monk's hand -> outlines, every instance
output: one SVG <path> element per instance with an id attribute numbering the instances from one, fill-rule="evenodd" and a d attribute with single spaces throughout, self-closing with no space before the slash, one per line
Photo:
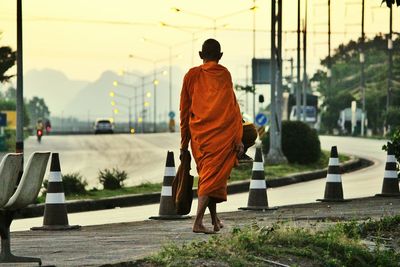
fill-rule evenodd
<path id="1" fill-rule="evenodd" d="M 242 142 L 238 144 L 236 144 L 234 149 L 237 153 L 237 156 L 240 157 L 244 154 L 244 146 Z"/>

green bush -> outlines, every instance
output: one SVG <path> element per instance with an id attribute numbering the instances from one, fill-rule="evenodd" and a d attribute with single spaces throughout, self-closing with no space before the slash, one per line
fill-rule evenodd
<path id="1" fill-rule="evenodd" d="M 392 135 L 390 139 L 389 145 L 391 145 L 393 149 L 394 153 L 395 156 L 398 162 L 400 162 L 400 127 L 399 127 L 395 130 L 394 130 Z M 387 145 L 385 145 L 381 148 L 386 151 L 387 151 L 388 148 Z M 400 174 L 399 172 L 399 176 L 400 178 Z"/>
<path id="2" fill-rule="evenodd" d="M 125 185 L 123 183 L 127 178 L 127 174 L 125 171 L 121 171 L 116 168 L 111 169 L 113 170 L 105 169 L 102 172 L 100 169 L 99 174 L 99 180 L 102 185 L 103 185 L 104 189 L 108 189 L 113 190 L 121 188 Z"/>
<path id="3" fill-rule="evenodd" d="M 86 192 L 87 181 L 82 177 L 82 175 L 77 172 L 76 172 L 68 174 L 62 175 L 62 179 L 63 183 L 64 193 L 66 196 L 73 195 L 78 195 L 85 194 Z M 47 192 L 48 184 L 48 180 L 43 181 L 43 185 Z"/>
<path id="4" fill-rule="evenodd" d="M 391 126 L 391 128 L 395 130 L 393 131 L 392 129 L 391 133 L 392 134 L 395 132 L 396 128 L 400 127 L 400 107 L 390 107 L 388 111 L 387 111 L 385 115 L 386 115 L 387 124 Z"/>
<path id="5" fill-rule="evenodd" d="M 296 121 L 282 121 L 282 151 L 286 157 L 289 163 L 308 164 L 317 162 L 321 155 L 321 150 L 319 138 L 317 132 L 306 124 L 302 122 Z M 269 131 L 264 137 L 262 141 L 264 153 L 268 153 L 269 149 Z"/>

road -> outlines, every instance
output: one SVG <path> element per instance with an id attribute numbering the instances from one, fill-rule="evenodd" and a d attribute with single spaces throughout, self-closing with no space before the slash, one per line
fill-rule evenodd
<path id="1" fill-rule="evenodd" d="M 43 150 L 60 153 L 60 158 L 61 168 L 63 173 L 79 172 L 88 181 L 89 187 L 100 186 L 97 178 L 99 170 L 107 168 L 118 168 L 128 173 L 128 178 L 125 185 L 135 185 L 145 182 L 162 182 L 164 171 L 166 156 L 168 150 L 173 151 L 175 155 L 176 165 L 178 160 L 180 140 L 180 133 L 161 133 L 159 134 L 141 134 L 133 135 L 125 134 L 103 135 L 80 135 L 58 136 L 44 136 L 40 144 L 37 142 L 35 137 L 29 137 L 25 144 L 25 151 L 27 156 L 34 151 Z"/>
<path id="2" fill-rule="evenodd" d="M 156 134 L 129 136 L 131 135 L 83 136 L 45 136 L 42 144 L 38 145 L 34 139 L 29 139 L 26 145 L 26 153 L 38 149 L 42 149 L 60 153 L 62 173 L 78 171 L 88 177 L 95 174 L 99 168 L 114 168 L 116 163 L 122 169 L 127 170 L 132 178 L 129 184 L 139 183 L 140 179 L 161 182 L 164 171 L 166 153 L 168 149 L 174 151 L 176 160 L 178 151 L 176 148 L 179 144 L 179 134 Z M 338 152 L 367 158 L 375 161 L 374 165 L 362 170 L 342 175 L 344 198 L 351 198 L 371 196 L 381 191 L 386 154 L 381 148 L 385 141 L 359 138 L 320 136 L 322 149 L 329 150 L 332 145 L 338 146 Z M 136 207 L 69 214 L 70 224 L 90 225 L 144 220 L 153 215 L 158 215 L 159 204 Z M 268 188 L 268 196 L 269 206 L 280 206 L 294 204 L 315 202 L 317 198 L 323 198 L 325 183 L 325 179 L 312 181 L 276 188 Z M 228 197 L 228 202 L 223 203 L 218 206 L 219 211 L 234 211 L 247 204 L 248 193 L 232 195 Z M 33 226 L 42 226 L 42 218 L 27 219 L 17 220 L 12 224 L 12 230 L 26 230 Z M 192 215 L 194 214 L 197 203 L 195 200 L 192 207 Z"/>

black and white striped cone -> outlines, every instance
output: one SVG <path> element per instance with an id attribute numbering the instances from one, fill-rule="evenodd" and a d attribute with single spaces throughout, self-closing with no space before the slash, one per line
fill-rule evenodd
<path id="1" fill-rule="evenodd" d="M 46 199 L 44 215 L 43 226 L 41 227 L 32 227 L 31 230 L 67 230 L 78 229 L 81 227 L 78 225 L 69 225 L 67 211 L 65 202 L 65 198 L 61 172 L 59 158 L 59 153 L 52 153 L 50 172 L 48 182 L 48 186 L 46 195 Z"/>
<path id="2" fill-rule="evenodd" d="M 341 202 L 346 201 L 343 197 L 343 190 L 342 185 L 341 174 L 338 155 L 337 148 L 336 146 L 332 146 L 328 166 L 325 191 L 323 199 L 317 199 L 317 201 L 328 202 Z"/>
<path id="3" fill-rule="evenodd" d="M 382 192 L 381 194 L 377 194 L 377 196 L 400 196 L 399 185 L 397 170 L 396 169 L 397 161 L 395 157 L 392 145 L 388 143 L 387 148 L 387 159 L 385 167 L 383 183 L 382 188 Z"/>
<path id="4" fill-rule="evenodd" d="M 254 161 L 253 160 L 252 177 L 250 182 L 249 191 L 248 203 L 247 207 L 242 207 L 238 209 L 242 210 L 260 210 L 277 209 L 275 208 L 269 208 L 268 205 L 267 190 L 265 177 L 263 160 L 261 147 L 257 147 L 256 150 Z"/>
<path id="5" fill-rule="evenodd" d="M 190 218 L 190 216 L 184 215 L 178 215 L 176 211 L 174 201 L 172 195 L 172 184 L 174 177 L 175 179 L 176 172 L 174 158 L 174 154 L 172 151 L 168 151 L 166 161 L 165 171 L 164 175 L 163 182 L 160 199 L 159 215 L 150 217 L 150 219 L 162 220 L 166 220 L 185 219 Z"/>

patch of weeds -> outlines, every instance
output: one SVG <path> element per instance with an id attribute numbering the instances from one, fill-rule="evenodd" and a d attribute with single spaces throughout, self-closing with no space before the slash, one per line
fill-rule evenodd
<path id="1" fill-rule="evenodd" d="M 206 262 L 212 264 L 207 266 L 264 266 L 271 261 L 275 261 L 284 264 L 304 266 L 399 266 L 400 254 L 394 251 L 370 250 L 356 239 L 349 238 L 346 234 L 350 232 L 352 236 L 358 236 L 355 232 L 344 227 L 338 227 L 323 231 L 312 232 L 302 228 L 284 228 L 277 224 L 267 227 L 260 227 L 255 223 L 243 228 L 234 227 L 230 234 L 213 236 L 206 241 L 198 241 L 182 245 L 168 244 L 156 255 L 146 258 L 145 262 L 160 266 L 191 266 Z M 348 228 L 354 228 L 355 224 L 351 224 Z"/>
<path id="2" fill-rule="evenodd" d="M 387 216 L 382 218 L 378 220 L 373 220 L 369 219 L 369 220 L 365 222 L 359 223 L 355 221 L 344 223 L 337 224 L 335 227 L 339 229 L 349 238 L 358 238 L 365 237 L 369 235 L 379 235 L 387 233 L 400 232 L 400 214 L 395 216 Z"/>
<path id="3" fill-rule="evenodd" d="M 86 194 L 86 190 L 85 187 L 87 186 L 87 182 L 79 172 L 72 172 L 74 173 L 70 173 L 62 175 L 62 180 L 64 192 L 65 196 L 78 195 L 82 195 Z M 44 190 L 44 196 L 47 191 L 48 185 L 49 184 L 48 180 L 44 180 L 43 184 Z"/>
<path id="4" fill-rule="evenodd" d="M 119 189 L 124 187 L 124 183 L 123 183 L 127 178 L 127 174 L 125 171 L 121 171 L 117 168 L 113 168 L 112 170 L 107 169 L 101 170 L 99 172 L 99 180 L 102 185 L 103 185 L 104 189 L 115 190 L 115 189 Z"/>

